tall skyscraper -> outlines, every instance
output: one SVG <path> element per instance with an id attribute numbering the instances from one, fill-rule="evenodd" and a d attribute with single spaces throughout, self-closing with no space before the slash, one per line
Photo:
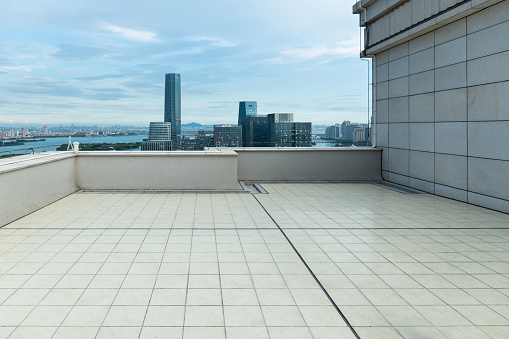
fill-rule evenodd
<path id="1" fill-rule="evenodd" d="M 164 122 L 171 122 L 171 135 L 172 145 L 174 146 L 173 150 L 180 143 L 181 137 L 181 81 L 180 74 L 174 73 L 170 73 L 165 75 L 165 95 L 164 118 Z"/>
<path id="2" fill-rule="evenodd" d="M 249 115 L 257 115 L 257 102 L 255 101 L 241 101 L 240 103 L 239 101 L 239 106 L 238 125 L 241 125 L 242 131 L 242 145 L 244 145 L 245 147 L 246 139 L 246 116 Z"/>

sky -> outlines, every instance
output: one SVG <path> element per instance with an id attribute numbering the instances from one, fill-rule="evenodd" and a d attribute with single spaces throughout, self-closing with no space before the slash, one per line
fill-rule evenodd
<path id="1" fill-rule="evenodd" d="M 358 17 L 350 11 L 355 0 L 185 0 L 89 0 L 85 1 L 53 0 L 2 0 L 0 4 L 0 126 L 23 124 L 34 126 L 46 124 L 148 125 L 149 121 L 163 121 L 164 73 L 180 73 L 182 84 L 182 124 L 193 122 L 205 124 L 237 123 L 238 101 L 251 100 L 258 102 L 258 114 L 292 112 L 296 121 L 310 121 L 314 124 L 333 124 L 348 120 L 366 123 L 368 106 L 368 63 L 359 59 L 359 36 Z"/>

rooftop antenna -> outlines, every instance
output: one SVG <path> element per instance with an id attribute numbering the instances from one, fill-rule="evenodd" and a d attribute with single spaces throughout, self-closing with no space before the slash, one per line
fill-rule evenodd
<path id="1" fill-rule="evenodd" d="M 67 151 L 73 150 L 73 145 L 71 140 L 71 136 L 69 136 L 69 141 L 67 147 Z"/>

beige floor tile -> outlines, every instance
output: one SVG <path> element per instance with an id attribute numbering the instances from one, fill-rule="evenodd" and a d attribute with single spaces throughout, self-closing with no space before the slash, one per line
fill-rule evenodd
<path id="1" fill-rule="evenodd" d="M 48 275 L 36 274 L 31 277 L 22 287 L 25 288 L 52 288 L 60 281 L 63 276 L 58 274 L 54 275 Z"/>
<path id="2" fill-rule="evenodd" d="M 323 327 L 327 326 L 340 327 L 346 325 L 344 321 L 341 316 L 333 306 L 298 306 L 308 326 Z"/>
<path id="3" fill-rule="evenodd" d="M 313 337 L 308 327 L 299 327 L 293 326 L 295 327 L 267 327 L 271 338 L 279 338 L 283 339 L 302 338 L 302 339 L 313 338 Z"/>
<path id="4" fill-rule="evenodd" d="M 326 289 L 329 294 L 334 301 L 338 306 L 340 305 L 363 306 L 372 305 L 370 301 L 357 289 L 353 289 L 347 288 L 349 289 Z"/>
<path id="5" fill-rule="evenodd" d="M 259 306 L 225 306 L 224 311 L 225 323 L 227 327 L 236 326 L 265 326 L 265 322 L 260 308 Z"/>
<path id="6" fill-rule="evenodd" d="M 137 305 L 140 306 L 144 305 L 148 305 L 149 302 L 152 295 L 152 289 L 140 289 L 142 288 L 135 289 L 123 288 L 119 290 L 117 295 L 112 305 L 129 305 L 133 306 Z"/>
<path id="7" fill-rule="evenodd" d="M 277 305 L 282 306 L 286 305 L 291 306 L 296 304 L 294 299 L 291 293 L 288 289 L 262 289 L 258 288 L 256 292 L 258 296 L 258 299 L 261 305 Z"/>
<path id="8" fill-rule="evenodd" d="M 303 318 L 297 306 L 262 306 L 262 309 L 267 326 L 297 326 L 306 326 Z"/>
<path id="9" fill-rule="evenodd" d="M 60 289 L 60 288 L 67 289 L 78 289 L 83 288 L 81 289 L 87 288 L 90 283 L 94 277 L 94 275 L 66 275 L 61 278 L 61 279 L 55 286 L 55 288 Z"/>
<path id="10" fill-rule="evenodd" d="M 37 306 L 26 318 L 21 324 L 23 326 L 60 326 L 62 322 L 67 315 L 71 309 L 71 306 Z"/>
<path id="11" fill-rule="evenodd" d="M 414 326 L 421 327 L 432 326 L 430 322 L 428 321 L 411 306 L 400 306 L 396 307 L 392 306 L 377 306 L 377 310 L 395 327 L 403 327 Z"/>
<path id="12" fill-rule="evenodd" d="M 509 320 L 503 317 L 488 307 L 479 305 L 480 306 L 454 306 L 455 309 L 474 324 L 478 326 L 487 326 L 489 325 L 494 326 L 498 326 L 502 325 L 506 326 L 509 325 Z"/>
<path id="13" fill-rule="evenodd" d="M 356 287 L 362 289 L 385 288 L 389 288 L 389 286 L 381 279 L 378 276 L 374 275 L 348 275 L 348 277 L 353 283 Z"/>
<path id="14" fill-rule="evenodd" d="M 157 278 L 155 286 L 156 289 L 161 288 L 187 288 L 188 280 L 188 276 L 186 275 L 158 275 Z"/>
<path id="15" fill-rule="evenodd" d="M 72 338 L 77 339 L 94 338 L 98 331 L 99 331 L 99 327 L 61 327 L 54 333 L 53 339 L 67 339 Z"/>
<path id="16" fill-rule="evenodd" d="M 90 283 L 88 287 L 88 288 L 109 289 L 117 289 L 121 287 L 123 282 L 124 282 L 125 276 L 123 275 L 96 275 Z"/>
<path id="17" fill-rule="evenodd" d="M 189 275 L 189 279 L 188 288 L 193 289 L 204 289 L 209 288 L 216 289 L 220 288 L 220 286 L 219 275 Z"/>
<path id="18" fill-rule="evenodd" d="M 90 326 L 92 327 L 97 326 L 101 326 L 109 309 L 109 306 L 74 306 L 71 310 L 63 322 L 61 326 Z"/>
<path id="19" fill-rule="evenodd" d="M 408 303 L 399 295 L 392 289 L 384 289 L 376 288 L 374 289 L 361 289 L 361 291 L 364 295 L 372 304 L 377 306 L 380 305 L 394 305 L 392 306 L 401 305 L 408 305 Z"/>
<path id="20" fill-rule="evenodd" d="M 34 306 L 38 305 L 41 300 L 47 295 L 50 290 L 48 289 L 27 289 L 22 289 L 14 290 L 10 289 L 0 290 L 0 293 L 5 291 L 6 293 L 0 299 L 5 300 L 1 305 L 24 306 L 28 306 L 32 305 Z"/>
<path id="21" fill-rule="evenodd" d="M 25 318 L 34 308 L 34 306 L 0 306 L 0 316 L 1 322 L 3 326 L 18 326 Z"/>
<path id="22" fill-rule="evenodd" d="M 226 338 L 225 329 L 222 327 L 184 327 L 183 338 L 186 339 L 217 339 Z"/>
<path id="23" fill-rule="evenodd" d="M 220 289 L 189 289 L 187 293 L 187 297 L 186 302 L 187 305 L 198 305 L 196 306 L 203 305 L 201 306 L 208 305 L 222 305 L 222 298 Z"/>
<path id="24" fill-rule="evenodd" d="M 147 274 L 145 275 L 131 274 L 126 275 L 121 287 L 122 289 L 126 288 L 127 289 L 153 289 L 156 281 L 157 275 L 151 275 Z"/>
<path id="25" fill-rule="evenodd" d="M 291 289 L 291 292 L 295 300 L 298 305 L 313 306 L 318 306 L 320 305 L 327 306 L 331 305 L 331 301 L 327 297 L 324 292 L 320 289 Z"/>
<path id="26" fill-rule="evenodd" d="M 478 327 L 472 326 L 449 326 L 447 327 L 438 327 L 436 328 L 446 336 L 444 337 L 451 338 L 480 339 L 486 339 L 491 337 L 487 335 Z M 490 327 L 482 327 L 488 329 L 488 331 L 492 329 L 491 325 Z M 501 338 L 507 337 L 506 335 L 507 331 L 506 330 L 504 336 L 500 337 Z M 493 338 L 497 338 L 494 335 Z"/>
<path id="27" fill-rule="evenodd" d="M 227 338 L 232 339 L 260 339 L 269 338 L 268 332 L 266 327 L 226 327 Z"/>
<path id="28" fill-rule="evenodd" d="M 464 291 L 460 289 L 452 289 L 449 288 L 445 289 L 430 289 L 429 291 L 433 293 L 442 300 L 446 303 L 450 305 L 479 305 L 480 302 Z"/>
<path id="29" fill-rule="evenodd" d="M 157 338 L 174 339 L 181 339 L 183 335 L 183 327 L 148 327 L 144 326 L 141 332 L 140 339 L 153 339 Z"/>
<path id="30" fill-rule="evenodd" d="M 184 318 L 185 306 L 149 306 L 147 312 L 146 318 L 143 326 L 183 326 Z"/>
<path id="31" fill-rule="evenodd" d="M 104 321 L 104 326 L 142 326 L 143 322 L 147 308 L 147 306 L 112 306 L 109 311 Z"/>
<path id="32" fill-rule="evenodd" d="M 390 325 L 387 321 L 377 309 L 373 306 L 343 306 L 339 308 L 351 324 L 351 325 L 355 327 L 360 326 L 388 326 Z"/>
<path id="33" fill-rule="evenodd" d="M 415 306 L 414 308 L 435 326 L 468 326 L 473 324 L 451 307 L 447 306 Z"/>
<path id="34" fill-rule="evenodd" d="M 359 336 L 364 339 L 383 339 L 402 338 L 400 334 L 392 327 L 381 327 L 376 326 L 372 327 L 354 327 Z"/>
<path id="35" fill-rule="evenodd" d="M 251 276 L 254 287 L 258 289 L 269 288 L 280 288 L 284 289 L 288 288 L 285 281 L 281 275 L 252 275 L 254 276 Z"/>
<path id="36" fill-rule="evenodd" d="M 57 306 L 68 305 L 74 305 L 78 300 L 84 291 L 84 289 L 60 289 L 54 289 L 49 292 L 44 298 L 39 305 L 53 305 Z"/>
<path id="37" fill-rule="evenodd" d="M 466 293 L 480 301 L 481 303 L 489 305 L 509 305 L 509 297 L 505 294 L 503 294 L 496 290 L 492 289 L 464 289 L 465 293 Z"/>
<path id="38" fill-rule="evenodd" d="M 403 338 L 428 339 L 432 338 L 435 339 L 444 339 L 447 337 L 434 327 L 426 327 L 410 326 L 408 327 L 397 327 L 395 328 Z"/>
<path id="39" fill-rule="evenodd" d="M 379 275 L 379 276 L 387 285 L 389 287 L 393 289 L 409 289 L 422 288 L 422 286 L 409 276 L 407 275 Z"/>
<path id="40" fill-rule="evenodd" d="M 140 329 L 139 327 L 101 327 L 96 337 L 98 339 L 108 339 L 115 338 L 130 339 L 134 339 L 139 337 Z"/>
<path id="41" fill-rule="evenodd" d="M 150 301 L 150 305 L 186 305 L 186 289 L 159 289 L 157 288 L 153 290 L 152 296 Z"/>
<path id="42" fill-rule="evenodd" d="M 416 306 L 421 305 L 421 306 L 430 305 L 445 305 L 444 301 L 440 299 L 435 295 L 428 290 L 423 288 L 417 288 L 413 289 L 395 289 L 396 292 L 412 306 Z"/>
<path id="43" fill-rule="evenodd" d="M 34 338 L 41 339 L 52 338 L 58 327 L 19 327 L 8 337 L 10 338 L 19 339 Z"/>
<path id="44" fill-rule="evenodd" d="M 257 295 L 254 289 L 238 289 L 222 288 L 223 304 L 226 305 L 232 305 L 230 306 L 239 305 L 254 306 L 259 304 L 258 300 Z"/>
<path id="45" fill-rule="evenodd" d="M 315 339 L 354 339 L 355 337 L 353 333 L 350 328 L 346 327 L 309 327 Z"/>
<path id="46" fill-rule="evenodd" d="M 300 288 L 305 289 L 309 289 L 318 288 L 319 287 L 316 281 L 311 275 L 307 273 L 308 274 L 299 274 L 285 275 L 283 276 L 288 288 L 294 289 L 298 289 Z"/>
<path id="47" fill-rule="evenodd" d="M 89 288 L 84 291 L 75 305 L 90 306 L 111 305 L 117 294 L 118 293 L 118 289 L 93 289 Z"/>
<path id="48" fill-rule="evenodd" d="M 224 326 L 223 310 L 221 306 L 187 306 L 185 314 L 185 326 Z"/>

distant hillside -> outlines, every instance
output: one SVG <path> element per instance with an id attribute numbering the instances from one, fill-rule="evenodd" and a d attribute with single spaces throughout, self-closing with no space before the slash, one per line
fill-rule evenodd
<path id="1" fill-rule="evenodd" d="M 192 123 L 182 124 L 181 127 L 184 128 L 199 128 L 207 125 L 203 125 L 195 122 L 190 122 Z"/>

